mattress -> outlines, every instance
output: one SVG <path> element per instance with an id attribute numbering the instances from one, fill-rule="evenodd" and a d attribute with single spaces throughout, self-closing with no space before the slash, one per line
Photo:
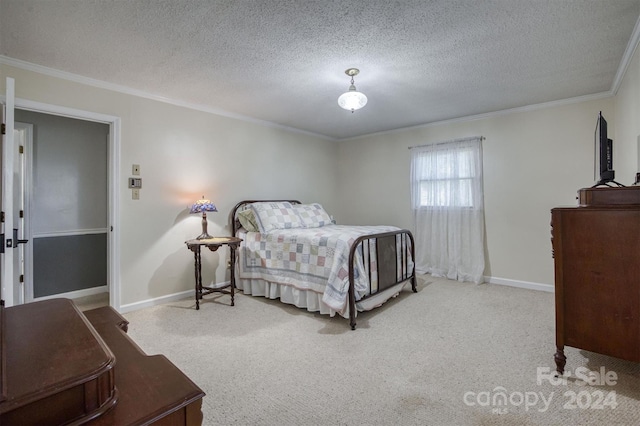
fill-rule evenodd
<path id="1" fill-rule="evenodd" d="M 361 236 L 401 230 L 392 226 L 360 226 L 328 225 L 317 228 L 278 229 L 264 234 L 240 230 L 237 236 L 245 240 L 238 251 L 237 272 L 237 287 L 245 293 L 275 299 L 315 312 L 332 315 L 338 313 L 343 316 L 348 316 L 349 267 L 348 263 L 351 246 Z M 354 269 L 356 301 L 377 291 L 376 258 L 375 244 L 359 246 L 355 254 Z M 356 306 L 358 310 L 369 310 L 399 293 L 403 286 L 397 285 L 364 300 Z M 408 241 L 397 236 L 396 241 L 398 257 L 403 251 L 401 246 Z M 364 267 L 371 260 L 371 267 Z"/>

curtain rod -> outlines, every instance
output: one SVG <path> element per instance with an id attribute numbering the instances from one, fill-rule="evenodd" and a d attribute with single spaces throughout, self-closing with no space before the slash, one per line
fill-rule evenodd
<path id="1" fill-rule="evenodd" d="M 442 145 L 451 143 L 460 142 L 477 139 L 480 139 L 481 141 L 487 139 L 483 136 L 475 136 L 471 137 L 468 137 L 450 140 L 435 143 L 418 145 L 416 146 L 411 146 L 407 149 L 422 148 L 420 147 L 435 146 Z"/>

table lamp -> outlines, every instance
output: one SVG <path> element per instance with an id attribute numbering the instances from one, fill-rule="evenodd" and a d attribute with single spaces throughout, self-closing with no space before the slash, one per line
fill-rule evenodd
<path id="1" fill-rule="evenodd" d="M 191 207 L 190 214 L 198 213 L 202 212 L 202 234 L 195 239 L 199 240 L 206 239 L 214 238 L 208 234 L 207 229 L 207 225 L 206 212 L 218 212 L 216 207 L 209 199 L 204 199 L 204 194 L 202 199 L 196 201 Z"/>

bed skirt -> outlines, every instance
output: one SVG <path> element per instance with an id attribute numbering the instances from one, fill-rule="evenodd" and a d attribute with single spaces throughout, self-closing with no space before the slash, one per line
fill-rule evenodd
<path id="1" fill-rule="evenodd" d="M 259 279 L 237 279 L 235 287 L 247 295 L 260 296 L 271 299 L 280 299 L 281 302 L 293 305 L 299 308 L 305 309 L 310 312 L 316 312 L 333 317 L 337 314 L 345 318 L 349 318 L 349 307 L 347 302 L 344 312 L 338 312 L 332 309 L 322 302 L 323 294 L 305 290 L 301 290 L 289 285 L 283 285 Z M 360 312 L 370 310 L 382 305 L 386 301 L 397 296 L 411 280 L 407 280 L 372 296 L 356 302 L 356 311 Z"/>

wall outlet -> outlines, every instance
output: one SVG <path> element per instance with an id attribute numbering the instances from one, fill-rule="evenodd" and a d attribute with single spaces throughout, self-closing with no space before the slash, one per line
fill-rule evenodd
<path id="1" fill-rule="evenodd" d="M 140 190 L 137 188 L 133 188 L 132 191 L 132 199 L 135 200 L 139 200 L 140 198 Z"/>
<path id="2" fill-rule="evenodd" d="M 133 164 L 132 167 L 132 175 L 140 175 L 140 165 L 136 164 Z"/>

